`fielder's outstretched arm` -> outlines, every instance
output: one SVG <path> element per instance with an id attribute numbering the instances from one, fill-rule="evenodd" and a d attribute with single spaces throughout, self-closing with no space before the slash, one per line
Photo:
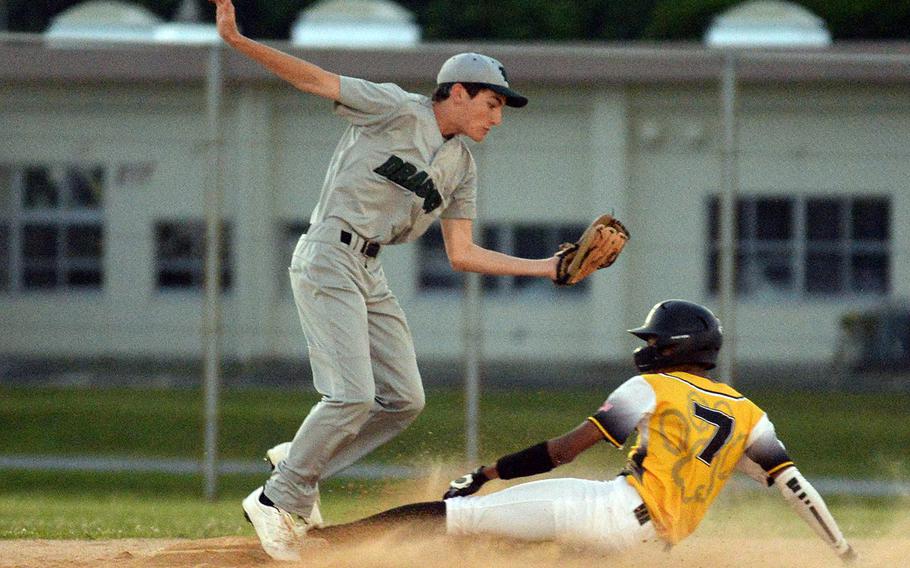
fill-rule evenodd
<path id="1" fill-rule="evenodd" d="M 283 79 L 302 91 L 337 101 L 340 95 L 340 79 L 338 75 L 327 71 L 313 64 L 257 42 L 242 35 L 237 27 L 235 11 L 231 0 L 210 0 L 216 7 L 216 25 L 219 34 L 228 45 L 259 63 L 279 77 Z"/>
<path id="2" fill-rule="evenodd" d="M 452 268 L 457 271 L 497 275 L 535 276 L 553 279 L 556 275 L 556 267 L 558 260 L 555 256 L 543 259 L 525 259 L 486 249 L 473 242 L 473 222 L 469 219 L 442 219 L 441 224 L 446 253 Z"/>

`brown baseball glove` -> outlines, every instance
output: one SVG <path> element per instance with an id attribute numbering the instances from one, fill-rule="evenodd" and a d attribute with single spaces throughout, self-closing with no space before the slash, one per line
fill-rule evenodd
<path id="1" fill-rule="evenodd" d="M 593 221 L 576 243 L 563 243 L 555 255 L 559 258 L 554 283 L 561 286 L 570 286 L 578 283 L 591 274 L 596 270 L 610 266 L 614 262 L 625 246 L 629 238 L 629 233 L 625 226 L 611 215 L 605 214 Z"/>

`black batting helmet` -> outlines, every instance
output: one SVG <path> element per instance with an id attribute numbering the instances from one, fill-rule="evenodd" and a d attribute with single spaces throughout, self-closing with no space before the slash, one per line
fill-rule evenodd
<path id="1" fill-rule="evenodd" d="M 722 328 L 718 319 L 709 309 L 698 304 L 682 300 L 671 299 L 660 302 L 652 308 L 641 327 L 628 330 L 632 334 L 644 340 L 655 339 L 655 343 L 637 348 L 634 352 L 634 361 L 637 368 L 643 372 L 684 364 L 698 365 L 708 369 L 714 368 L 719 350 L 722 344 Z"/>

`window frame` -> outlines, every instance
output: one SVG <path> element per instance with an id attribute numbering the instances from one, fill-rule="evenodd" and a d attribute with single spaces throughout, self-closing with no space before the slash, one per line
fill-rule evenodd
<path id="1" fill-rule="evenodd" d="M 168 295 L 173 294 L 202 294 L 205 287 L 205 251 L 206 223 L 204 218 L 193 216 L 161 217 L 152 220 L 153 270 L 154 291 L 158 294 Z M 159 238 L 162 228 L 171 226 L 188 227 L 199 234 L 193 234 L 194 240 L 191 248 L 199 248 L 199 254 L 186 258 L 166 259 L 166 267 L 189 272 L 192 282 L 188 285 L 171 285 L 165 286 L 161 284 L 162 272 L 161 242 Z M 221 222 L 221 294 L 228 295 L 233 291 L 235 283 L 233 224 L 224 218 Z"/>
<path id="2" fill-rule="evenodd" d="M 749 193 L 737 195 L 735 230 L 736 248 L 735 293 L 738 300 L 753 301 L 799 301 L 822 302 L 841 301 L 846 298 L 853 300 L 878 300 L 889 297 L 893 291 L 893 198 L 886 194 L 808 194 Z M 719 220 L 719 194 L 708 195 L 706 208 L 708 241 L 706 269 L 706 292 L 710 297 L 719 294 L 719 258 L 721 246 Z M 755 260 L 762 252 L 786 259 L 791 273 L 791 289 L 777 293 L 756 290 L 757 280 L 747 271 L 755 264 Z M 756 230 L 762 221 L 758 218 L 757 209 L 759 201 L 778 199 L 789 201 L 791 208 L 790 239 L 765 240 L 759 239 Z M 854 208 L 861 203 L 883 203 L 885 228 L 882 240 L 855 239 L 853 228 Z M 837 205 L 838 237 L 829 239 L 810 239 L 810 208 L 814 202 L 830 202 Z M 882 283 L 883 291 L 858 291 L 854 266 L 856 256 L 863 255 L 883 255 L 884 261 Z M 839 259 L 837 289 L 827 292 L 821 289 L 809 290 L 814 281 L 808 265 L 811 255 L 832 254 Z"/>
<path id="3" fill-rule="evenodd" d="M 92 295 L 104 291 L 106 276 L 105 258 L 107 229 L 105 221 L 106 208 L 105 203 L 111 178 L 110 166 L 102 161 L 77 161 L 51 160 L 46 162 L 28 161 L 4 162 L 0 166 L 5 172 L 3 183 L 9 183 L 8 191 L 3 197 L 8 201 L 0 207 L 0 220 L 7 234 L 6 249 L 0 259 L 5 261 L 6 283 L 0 282 L 0 293 L 14 295 L 74 293 Z M 52 206 L 29 207 L 25 204 L 27 188 L 25 184 L 26 170 L 43 169 L 52 174 L 56 171 L 61 172 L 66 185 Z M 70 174 L 74 170 L 98 174 L 102 190 L 95 207 L 80 207 L 67 200 L 73 181 Z M 27 257 L 25 232 L 32 227 L 52 227 L 57 236 L 54 256 L 49 260 L 32 260 Z M 71 257 L 68 249 L 70 232 L 73 228 L 89 228 L 99 231 L 98 252 L 96 256 Z M 45 265 L 53 269 L 53 283 L 49 285 L 29 285 L 26 281 L 30 268 Z M 94 273 L 98 283 L 81 284 L 67 281 L 76 270 Z"/>

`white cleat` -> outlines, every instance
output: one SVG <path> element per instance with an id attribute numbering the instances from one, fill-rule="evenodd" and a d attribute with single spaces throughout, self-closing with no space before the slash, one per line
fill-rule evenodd
<path id="1" fill-rule="evenodd" d="M 319 503 L 318 499 L 314 504 L 309 517 L 306 521 L 306 529 L 311 528 L 321 529 L 326 525 L 320 511 Z"/>
<path id="2" fill-rule="evenodd" d="M 284 460 L 288 455 L 291 444 L 291 442 L 285 442 L 277 445 L 268 450 L 267 449 L 265 460 L 269 465 L 272 470 L 277 466 L 279 462 Z"/>
<path id="3" fill-rule="evenodd" d="M 314 504 L 310 516 L 306 519 L 297 516 L 298 520 L 297 526 L 300 538 L 302 538 L 310 527 L 317 528 L 325 527 L 325 523 L 319 507 L 319 500 Z M 277 464 L 286 458 L 289 452 L 291 442 L 283 442 L 267 450 L 265 460 L 273 471 Z"/>
<path id="4" fill-rule="evenodd" d="M 283 561 L 300 561 L 299 542 L 300 535 L 293 515 L 277 507 L 263 504 L 259 499 L 263 491 L 262 486 L 255 490 L 242 501 L 242 505 L 246 518 L 253 526 L 264 550 L 272 559 Z M 304 527 L 303 534 L 307 531 Z"/>

